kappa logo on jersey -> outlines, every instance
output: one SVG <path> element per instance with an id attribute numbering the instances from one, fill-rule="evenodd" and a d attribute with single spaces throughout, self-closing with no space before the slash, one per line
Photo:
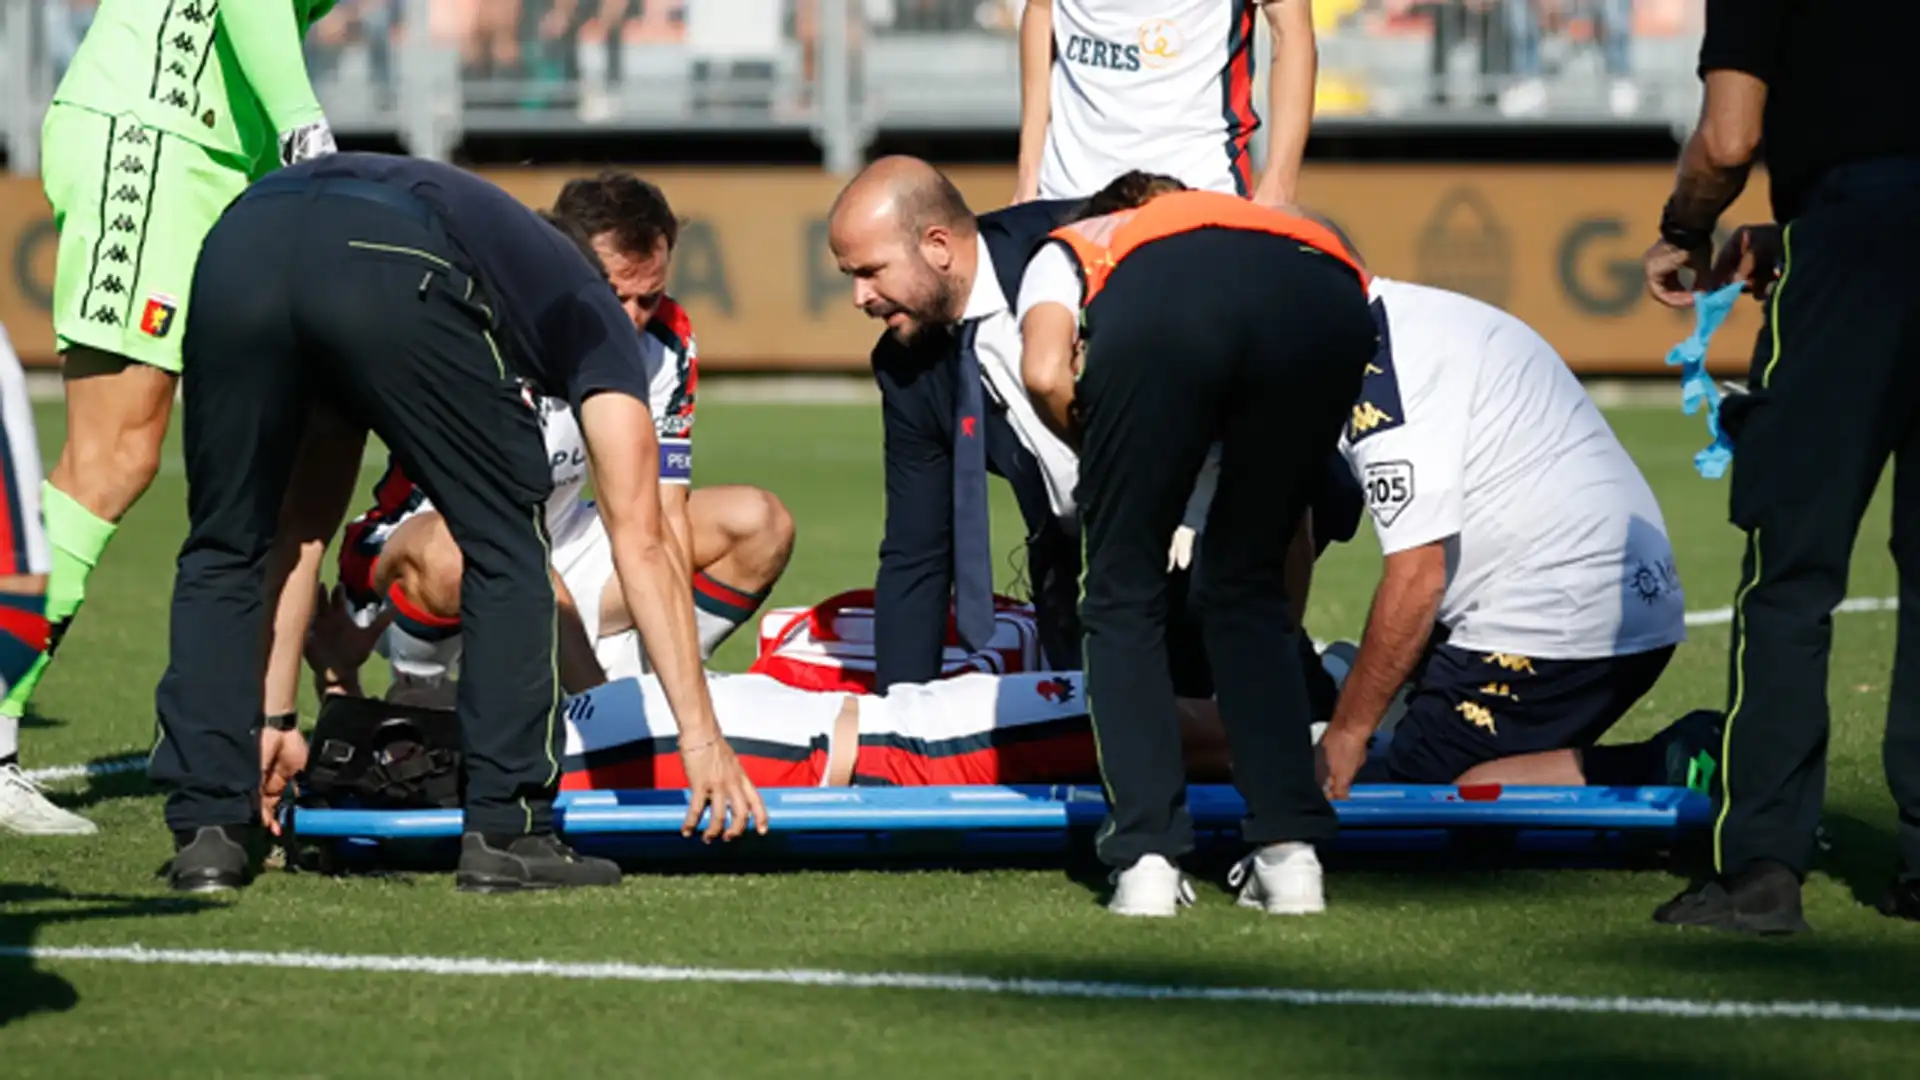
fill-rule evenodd
<path id="1" fill-rule="evenodd" d="M 1063 678 L 1049 678 L 1035 683 L 1036 692 L 1047 701 L 1057 704 L 1063 704 L 1073 700 L 1075 692 L 1072 682 Z"/>
<path id="2" fill-rule="evenodd" d="M 1370 305 L 1376 325 L 1379 343 L 1375 358 L 1366 366 L 1360 395 L 1353 408 L 1346 434 L 1349 445 L 1356 444 L 1368 437 L 1401 426 L 1405 419 L 1393 358 L 1390 334 L 1384 303 L 1381 299 L 1374 299 Z"/>
<path id="3" fill-rule="evenodd" d="M 138 324 L 142 332 L 157 339 L 165 338 L 172 328 L 177 310 L 177 301 L 173 297 L 162 294 L 155 293 L 148 296 Z"/>
<path id="4" fill-rule="evenodd" d="M 1138 43 L 1141 60 L 1147 67 L 1157 70 L 1171 66 L 1184 53 L 1185 43 L 1184 36 L 1177 22 L 1166 18 L 1154 18 L 1142 23 L 1137 33 Z"/>
<path id="5" fill-rule="evenodd" d="M 1082 66 L 1122 72 L 1138 72 L 1143 65 L 1141 45 L 1135 44 L 1129 45 L 1073 34 L 1060 54 L 1063 59 Z"/>

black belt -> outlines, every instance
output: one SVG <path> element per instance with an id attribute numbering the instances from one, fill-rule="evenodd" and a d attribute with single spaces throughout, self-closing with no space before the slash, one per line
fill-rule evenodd
<path id="1" fill-rule="evenodd" d="M 439 216 L 428 203 L 408 191 L 385 184 L 355 177 L 340 176 L 328 177 L 270 175 L 248 187 L 241 197 L 243 200 L 267 196 L 300 194 L 314 197 L 331 196 L 354 198 L 383 205 L 406 215 L 424 226 L 435 227 L 441 222 Z"/>

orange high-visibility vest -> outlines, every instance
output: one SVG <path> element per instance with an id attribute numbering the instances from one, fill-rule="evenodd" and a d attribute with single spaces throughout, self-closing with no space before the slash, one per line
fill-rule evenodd
<path id="1" fill-rule="evenodd" d="M 1368 287 L 1371 279 L 1357 257 L 1331 229 L 1311 220 L 1251 202 L 1239 196 L 1210 191 L 1192 190 L 1162 194 L 1140 207 L 1059 227 L 1049 235 L 1067 244 L 1080 263 L 1085 287 L 1083 306 L 1089 305 L 1103 288 L 1112 272 L 1127 255 L 1149 242 L 1203 228 L 1221 228 L 1268 233 L 1293 239 L 1343 262 L 1357 274 L 1362 288 Z"/>

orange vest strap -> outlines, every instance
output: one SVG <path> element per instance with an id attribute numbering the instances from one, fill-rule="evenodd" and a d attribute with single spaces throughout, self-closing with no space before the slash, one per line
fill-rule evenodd
<path id="1" fill-rule="evenodd" d="M 1115 267 L 1133 251 L 1152 241 L 1203 228 L 1221 228 L 1262 232 L 1287 237 L 1342 261 L 1357 274 L 1364 289 L 1371 279 L 1359 260 L 1334 231 L 1315 221 L 1254 203 L 1237 196 L 1208 191 L 1185 191 L 1163 194 L 1140 207 L 1056 228 L 1051 236 L 1067 244 L 1081 264 L 1086 285 L 1085 303 L 1091 303 Z"/>

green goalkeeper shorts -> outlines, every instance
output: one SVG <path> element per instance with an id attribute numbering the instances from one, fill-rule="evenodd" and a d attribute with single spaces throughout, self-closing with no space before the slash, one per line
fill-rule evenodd
<path id="1" fill-rule="evenodd" d="M 58 234 L 52 320 L 59 350 L 83 345 L 178 374 L 182 367 L 182 346 L 195 261 L 204 239 L 219 216 L 249 184 L 247 162 L 127 118 L 58 102 L 50 107 L 43 129 L 41 173 Z"/>

